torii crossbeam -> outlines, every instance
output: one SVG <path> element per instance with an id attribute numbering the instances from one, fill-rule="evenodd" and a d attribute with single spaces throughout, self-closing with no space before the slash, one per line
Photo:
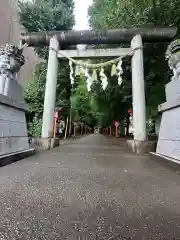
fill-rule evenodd
<path id="1" fill-rule="evenodd" d="M 84 44 L 112 44 L 129 43 L 135 35 L 141 35 L 144 42 L 163 42 L 167 41 L 168 42 L 172 40 L 175 36 L 177 32 L 177 27 L 165 27 L 163 28 L 124 28 L 120 29 L 102 30 L 91 30 L 77 31 L 73 30 L 67 31 L 61 31 L 39 32 L 35 32 L 24 34 L 21 37 L 22 42 L 27 42 L 29 46 L 45 45 L 49 45 L 50 40 L 53 36 L 57 36 L 60 45 L 64 43 L 69 45 Z"/>

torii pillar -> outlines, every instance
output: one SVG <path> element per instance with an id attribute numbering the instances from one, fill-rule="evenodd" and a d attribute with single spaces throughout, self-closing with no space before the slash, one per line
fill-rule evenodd
<path id="1" fill-rule="evenodd" d="M 131 44 L 131 48 L 135 50 L 134 53 L 132 57 L 132 85 L 133 105 L 133 116 L 134 136 L 134 140 L 141 141 L 145 141 L 147 136 L 146 133 L 146 116 L 145 95 L 144 77 L 143 56 L 143 52 L 142 39 L 140 35 L 137 35 L 132 39 Z"/>
<path id="2" fill-rule="evenodd" d="M 143 57 L 143 50 L 142 39 L 141 35 L 137 35 L 135 36 L 134 36 L 131 42 L 131 47 L 133 51 L 134 49 L 134 53 L 132 57 L 132 86 L 133 108 L 133 120 L 134 136 L 134 140 L 128 140 L 128 145 L 132 148 L 133 152 L 141 153 L 142 152 L 146 152 L 149 147 L 150 147 L 149 144 L 153 144 L 147 141 L 146 118 L 146 113 L 145 92 L 144 76 Z"/>
<path id="3" fill-rule="evenodd" d="M 59 43 L 56 36 L 53 36 L 50 41 L 49 50 L 49 54 L 47 70 L 46 85 L 44 103 L 43 121 L 42 128 L 42 147 L 48 149 L 54 146 L 51 145 L 59 145 L 56 143 L 54 143 L 53 134 L 54 115 L 56 98 L 56 90 L 58 71 L 58 59 L 57 55 L 59 50 Z"/>

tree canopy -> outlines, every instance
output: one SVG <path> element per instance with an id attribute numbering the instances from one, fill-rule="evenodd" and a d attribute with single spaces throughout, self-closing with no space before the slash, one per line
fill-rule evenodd
<path id="1" fill-rule="evenodd" d="M 27 1 L 19 0 L 19 9 L 20 21 L 21 23 L 24 27 L 27 32 L 52 31 L 51 30 L 57 31 L 73 29 L 71 28 L 73 27 L 75 22 L 74 17 L 74 0 L 37 0 Z M 35 48 L 40 57 L 45 58 L 47 58 L 48 54 L 47 47 L 40 46 L 42 47 L 37 47 Z"/>
<path id="2" fill-rule="evenodd" d="M 72 119 L 77 122 L 80 122 L 91 125 L 96 123 L 96 119 L 95 114 L 97 114 L 93 111 L 92 100 L 92 96 L 91 92 L 88 92 L 86 81 L 85 77 L 84 76 L 82 72 L 77 78 L 76 81 L 77 82 L 76 87 L 72 90 L 71 101 L 72 115 Z"/>
<path id="3" fill-rule="evenodd" d="M 19 0 L 19 12 L 21 24 L 22 24 L 27 32 L 37 31 L 41 31 L 58 30 L 72 29 L 74 22 L 74 17 L 73 13 L 74 7 L 74 0 L 55 0 L 51 1 L 47 0 L 41 0 L 25 1 Z M 47 61 L 48 51 L 48 47 L 36 47 L 35 49 L 38 54 L 40 58 L 44 59 L 43 62 L 37 65 L 35 71 L 30 79 L 27 87 L 24 92 L 25 99 L 29 105 L 32 113 L 29 113 L 30 117 L 28 118 L 30 122 L 36 124 L 35 128 L 30 124 L 32 130 L 34 128 L 32 135 L 40 135 L 41 127 L 41 123 L 43 111 L 44 98 L 46 78 Z M 61 68 L 59 68 L 57 86 L 57 90 L 56 107 L 62 107 L 69 108 L 70 104 L 70 100 L 71 88 L 69 76 L 69 69 L 67 61 L 60 62 Z M 63 112 L 66 114 L 66 111 Z M 37 125 L 38 130 L 36 129 Z"/>
<path id="4" fill-rule="evenodd" d="M 122 120 L 126 116 L 128 108 L 132 108 L 132 90 L 130 57 L 123 60 L 123 66 L 124 72 L 122 85 L 118 87 L 117 77 L 111 77 L 110 68 L 104 69 L 108 78 L 108 85 L 106 90 L 104 91 L 99 81 L 92 83 L 91 92 L 88 92 L 85 81 L 85 77 L 81 75 L 77 80 L 78 83 L 72 93 L 69 77 L 69 67 L 66 61 L 61 62 L 59 70 L 57 90 L 57 100 L 56 105 L 62 107 L 71 105 L 73 120 L 88 123 L 98 124 L 102 126 L 107 126 L 112 124 L 114 120 Z M 88 11 L 89 17 L 89 22 L 92 29 L 103 29 L 141 27 L 179 26 L 180 22 L 180 9 L 179 11 L 180 0 L 94 0 Z M 19 5 L 21 22 L 27 31 L 65 30 L 72 29 L 74 22 L 73 9 L 74 11 L 74 0 L 35 0 L 33 1 L 20 1 Z M 147 117 L 154 116 L 157 112 L 157 105 L 165 101 L 165 95 L 164 86 L 170 79 L 170 72 L 164 56 L 168 43 L 146 43 L 144 46 L 144 62 L 145 82 L 147 113 Z M 44 71 L 46 68 L 46 63 L 37 65 L 35 75 L 29 83 L 28 87 L 25 91 L 25 98 L 32 108 L 36 113 L 36 117 L 41 118 L 42 114 L 44 97 L 46 75 Z M 35 48 L 39 56 L 47 60 L 47 48 Z M 99 46 L 103 48 L 108 46 Z M 180 32 L 178 31 L 178 37 Z"/>
<path id="5" fill-rule="evenodd" d="M 93 0 L 93 4 L 89 9 L 89 22 L 91 27 L 95 29 L 120 28 L 127 27 L 125 28 L 149 26 L 151 27 L 171 26 L 179 26 L 180 18 L 180 12 L 179 8 L 180 0 L 150 0 L 105 0 Z M 158 104 L 159 104 L 165 101 L 164 86 L 169 80 L 170 74 L 167 63 L 164 56 L 167 45 L 167 43 L 157 43 L 153 44 L 144 44 L 144 59 L 145 81 L 146 92 L 147 116 L 156 114 Z M 124 82 L 122 86 L 123 91 L 119 91 L 119 94 L 124 97 L 123 102 L 131 102 L 131 79 L 130 62 L 128 59 L 124 61 Z M 111 98 L 110 102 L 112 102 Z"/>

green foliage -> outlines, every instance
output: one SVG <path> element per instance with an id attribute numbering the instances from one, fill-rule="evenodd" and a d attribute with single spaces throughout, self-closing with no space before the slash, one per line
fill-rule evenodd
<path id="1" fill-rule="evenodd" d="M 42 117 L 43 110 L 44 96 L 45 90 L 46 74 L 46 70 L 47 64 L 43 63 L 41 63 L 37 65 L 34 73 L 32 77 L 29 81 L 27 86 L 24 90 L 24 97 L 27 104 L 29 105 L 30 109 L 31 112 L 35 112 L 35 115 L 38 117 Z"/>
<path id="2" fill-rule="evenodd" d="M 41 136 L 42 124 L 42 119 L 39 119 L 39 118 L 35 116 L 31 122 L 28 122 L 28 135 L 30 136 L 37 137 Z"/>
<path id="3" fill-rule="evenodd" d="M 21 24 L 23 25 L 27 32 L 52 31 L 65 30 L 72 29 L 74 22 L 74 17 L 73 13 L 74 7 L 74 0 L 37 0 L 27 1 L 19 0 L 19 12 Z M 45 60 L 45 63 L 41 63 L 36 66 L 35 72 L 29 82 L 27 87 L 24 91 L 24 97 L 30 108 L 30 111 L 27 116 L 29 129 L 32 135 L 39 135 L 40 133 L 42 119 L 44 99 L 46 78 L 46 72 L 47 64 Z M 62 114 L 67 115 L 68 109 L 70 105 L 70 97 L 71 89 L 69 77 L 69 68 L 67 62 L 60 62 L 57 84 L 56 107 L 63 107 L 66 109 Z M 40 57 L 47 60 L 48 54 L 48 47 L 39 46 L 35 48 Z"/>
<path id="4" fill-rule="evenodd" d="M 109 76 L 108 81 L 109 82 L 106 90 L 104 91 L 101 86 L 100 82 L 97 82 L 93 84 L 92 89 L 92 94 L 93 100 L 92 98 L 94 108 L 95 108 L 98 125 L 105 126 L 112 125 L 114 119 L 115 120 L 121 120 L 125 117 L 126 113 L 125 109 L 126 110 L 128 106 L 128 100 L 125 102 L 123 102 L 123 96 L 122 91 L 123 93 L 123 87 L 118 86 L 117 82 L 117 78 L 116 76 L 112 77 L 110 77 L 110 68 L 109 71 L 107 69 L 106 75 Z"/>
<path id="5" fill-rule="evenodd" d="M 43 106 L 44 100 L 45 87 L 46 75 L 46 65 L 45 63 L 41 63 L 36 66 L 36 67 L 35 71 L 32 77 L 29 81 L 27 86 L 24 90 L 24 98 L 29 107 L 29 111 L 27 114 L 27 118 L 28 134 L 35 137 L 40 136 L 41 132 L 42 122 Z"/>
<path id="6" fill-rule="evenodd" d="M 91 94 L 92 93 L 88 92 L 86 84 L 85 77 L 83 74 L 81 74 L 77 81 L 78 82 L 76 87 L 73 92 L 71 98 L 71 108 L 73 121 L 79 122 L 77 121 L 83 122 L 87 124 L 93 124 L 95 123 L 95 119 L 94 115 L 92 111 L 91 102 Z"/>
<path id="7" fill-rule="evenodd" d="M 105 0 L 93 0 L 93 4 L 89 9 L 89 21 L 92 28 L 98 29 L 124 28 L 140 27 L 169 26 L 180 26 L 180 8 L 179 10 L 180 0 Z M 146 93 L 147 111 L 147 115 L 150 116 L 157 114 L 157 105 L 165 101 L 164 85 L 170 80 L 170 74 L 167 63 L 164 56 L 168 43 L 156 43 L 154 44 L 144 44 L 144 59 L 145 81 Z M 123 104 L 124 103 L 127 108 L 132 101 L 131 78 L 131 73 L 129 69 L 130 63 L 129 59 L 126 59 L 124 65 L 124 82 L 122 87 L 119 91 L 119 95 L 121 95 Z M 113 105 L 112 111 L 117 111 L 117 110 L 112 102 L 120 100 L 120 96 L 117 95 L 117 100 L 109 96 L 109 105 Z M 108 81 L 112 81 L 111 77 Z"/>
<path id="8" fill-rule="evenodd" d="M 19 0 L 19 12 L 21 24 L 24 26 L 27 32 L 51 31 L 56 31 L 72 29 L 72 28 L 74 24 L 74 17 L 73 13 L 74 7 L 74 0 L 56 0 L 52 1 L 46 0 L 37 0 L 29 1 Z M 42 47 L 36 47 L 36 50 L 39 55 L 43 58 L 47 58 L 48 54 L 48 48 L 46 47 L 40 46 Z"/>
<path id="9" fill-rule="evenodd" d="M 72 116 L 74 121 L 79 121 L 91 124 L 96 124 L 104 126 L 111 125 L 114 120 L 121 120 L 126 116 L 128 107 L 132 107 L 132 89 L 130 63 L 130 58 L 126 58 L 123 63 L 124 73 L 122 86 L 118 86 L 117 81 L 117 77 L 111 77 L 110 73 L 111 69 L 105 69 L 109 84 L 105 92 L 103 91 L 100 82 L 94 82 L 92 88 L 92 92 L 88 92 L 87 89 L 84 76 L 81 75 L 70 99 L 71 91 L 71 87 L 69 79 L 69 67 L 67 62 L 61 62 L 58 77 L 56 106 L 69 108 L 71 100 Z M 167 26 L 180 26 L 180 9 L 179 11 L 180 0 L 100 0 L 93 0 L 93 4 L 89 9 L 89 19 L 91 27 L 104 29 L 111 28 L 124 28 L 149 26 L 153 27 L 166 25 Z M 71 29 L 74 23 L 73 9 L 74 5 L 73 0 L 56 0 L 52 1 L 44 0 L 36 0 L 27 2 L 21 1 L 19 5 L 21 22 L 28 32 L 35 31 L 64 30 Z M 164 86 L 169 80 L 170 76 L 170 72 L 164 57 L 167 43 L 157 43 L 153 44 L 144 44 L 144 63 L 147 113 L 147 117 L 157 114 L 157 105 L 165 101 Z M 40 122 L 36 119 L 42 119 L 46 73 L 46 63 L 38 65 L 34 76 L 25 91 L 25 99 L 35 113 L 32 118 L 31 123 L 32 133 L 36 134 L 40 128 Z M 38 54 L 45 59 L 47 58 L 47 48 L 42 49 L 36 48 Z"/>
<path id="10" fill-rule="evenodd" d="M 41 1 L 43 0 L 36 0 L 32 1 L 19 1 L 19 10 L 21 22 L 24 27 L 29 31 L 27 32 L 32 32 L 54 30 L 54 31 L 71 29 L 73 27 L 74 21 L 74 17 L 73 13 L 74 7 L 74 1 L 72 0 L 67 1 L 61 0 L 51 1 L 47 0 Z"/>
<path id="11" fill-rule="evenodd" d="M 29 113 L 27 118 L 28 120 L 28 127 L 32 127 L 34 123 L 35 125 L 33 129 L 32 131 L 34 134 L 34 128 L 38 125 L 38 130 L 40 125 L 38 121 L 38 124 L 36 119 L 38 118 L 41 124 L 41 122 L 43 113 L 44 99 L 45 90 L 46 76 L 46 72 L 47 64 L 45 63 L 41 63 L 36 66 L 35 71 L 32 77 L 29 81 L 27 86 L 24 90 L 24 98 L 30 109 L 29 108 Z M 71 88 L 69 79 L 67 78 L 62 79 L 62 76 L 65 75 L 66 71 L 68 71 L 67 67 L 67 63 L 62 70 L 63 71 L 59 71 L 57 82 L 56 104 L 56 107 L 62 107 L 65 109 L 63 112 L 63 116 L 65 115 L 66 116 L 68 111 L 67 110 L 69 108 L 70 104 L 70 90 Z"/>

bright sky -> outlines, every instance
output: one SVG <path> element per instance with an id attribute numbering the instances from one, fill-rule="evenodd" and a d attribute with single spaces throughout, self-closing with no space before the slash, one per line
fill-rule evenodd
<path id="1" fill-rule="evenodd" d="M 87 13 L 88 7 L 92 4 L 92 0 L 75 0 L 75 16 L 76 24 L 74 28 L 77 30 L 84 30 L 89 28 L 88 25 L 88 17 Z"/>

